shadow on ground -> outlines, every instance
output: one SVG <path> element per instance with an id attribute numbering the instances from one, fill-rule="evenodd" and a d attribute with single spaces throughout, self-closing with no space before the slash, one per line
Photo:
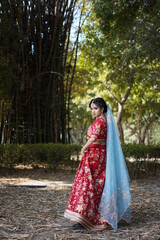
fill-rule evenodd
<path id="1" fill-rule="evenodd" d="M 71 185 L 74 179 L 75 172 L 69 171 L 54 172 L 46 169 L 19 169 L 8 171 L 5 168 L 5 171 L 0 171 L 0 239 L 3 240 L 8 239 L 49 240 L 58 239 L 65 240 L 74 239 L 85 240 L 89 239 L 106 240 L 117 240 L 122 239 L 137 240 L 141 239 L 150 240 L 158 240 L 160 235 L 159 227 L 160 225 L 160 213 L 159 209 L 160 189 L 160 180 L 155 178 L 134 180 L 131 181 L 132 203 L 131 207 L 132 215 L 132 220 L 131 224 L 127 224 L 121 220 L 118 230 L 116 233 L 110 228 L 100 232 L 92 232 L 76 226 L 63 217 L 63 213 L 69 196 Z M 47 186 L 34 188 L 21 186 L 17 185 L 31 180 L 44 182 Z M 53 184 L 49 185 L 49 183 L 57 183 Z"/>

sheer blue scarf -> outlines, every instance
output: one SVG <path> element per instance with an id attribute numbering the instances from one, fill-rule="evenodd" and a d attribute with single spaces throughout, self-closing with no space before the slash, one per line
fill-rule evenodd
<path id="1" fill-rule="evenodd" d="M 129 185 L 129 176 L 125 161 L 120 142 L 116 126 L 112 112 L 108 104 L 107 105 L 107 136 L 106 153 L 107 151 L 106 158 L 106 174 L 105 183 L 100 203 L 99 207 L 99 211 L 106 221 L 113 227 L 116 232 L 118 223 L 120 219 L 124 219 L 125 221 L 130 222 L 131 218 L 130 208 L 131 200 L 131 195 Z"/>

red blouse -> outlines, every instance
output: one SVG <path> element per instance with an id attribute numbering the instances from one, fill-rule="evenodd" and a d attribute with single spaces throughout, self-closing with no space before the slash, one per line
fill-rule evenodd
<path id="1" fill-rule="evenodd" d="M 99 139 L 106 139 L 107 137 L 107 125 L 105 119 L 101 117 L 100 117 L 96 119 L 93 123 L 88 129 L 88 130 L 87 134 L 89 138 L 94 137 L 92 138 Z"/>

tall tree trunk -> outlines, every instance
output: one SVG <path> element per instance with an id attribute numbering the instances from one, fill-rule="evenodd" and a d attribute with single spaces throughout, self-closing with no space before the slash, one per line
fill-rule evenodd
<path id="1" fill-rule="evenodd" d="M 10 108 L 2 122 L 8 121 L 8 126 L 4 125 L 7 142 L 15 142 L 19 143 L 34 142 L 48 142 L 48 141 L 65 143 L 66 139 L 66 100 L 71 91 L 73 77 L 70 77 L 71 81 L 68 85 L 67 94 L 64 89 L 67 84 L 65 75 L 67 70 L 66 66 L 69 49 L 69 36 L 71 27 L 73 20 L 73 16 L 76 6 L 77 0 L 58 0 L 52 1 L 48 0 L 16 1 L 16 7 L 14 1 L 3 1 L 0 5 L 0 25 L 1 27 L 0 32 L 4 37 L 3 42 L 0 42 L 0 50 L 3 46 L 3 55 L 11 57 L 8 60 L 11 74 L 10 81 L 10 88 L 14 98 L 10 102 Z M 12 98 L 9 92 L 8 99 Z M 16 133 L 13 137 L 13 128 Z"/>
<path id="2" fill-rule="evenodd" d="M 121 143 L 124 143 L 124 136 L 122 124 L 123 109 L 123 105 L 120 103 L 118 103 L 118 111 L 117 124 L 119 135 L 119 136 Z"/>
<path id="3" fill-rule="evenodd" d="M 117 121 L 117 125 L 119 136 L 121 143 L 124 143 L 124 135 L 123 131 L 122 122 L 123 112 L 124 106 L 128 98 L 132 88 L 133 84 L 133 77 L 132 80 L 130 87 L 129 85 L 124 95 L 120 101 L 115 95 L 114 95 L 110 89 L 110 88 L 107 87 L 107 89 L 110 93 L 113 98 L 115 99 L 118 104 L 118 108 Z"/>

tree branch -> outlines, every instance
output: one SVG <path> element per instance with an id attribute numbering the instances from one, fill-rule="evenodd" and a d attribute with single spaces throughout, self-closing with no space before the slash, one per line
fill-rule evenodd
<path id="1" fill-rule="evenodd" d="M 106 87 L 105 83 L 104 85 L 105 87 L 116 101 L 121 104 L 120 100 L 112 93 L 109 87 Z"/>
<path id="2" fill-rule="evenodd" d="M 124 105 L 127 100 L 131 90 L 132 86 L 129 86 L 127 89 L 126 93 L 125 94 L 122 99 L 121 104 Z"/>

